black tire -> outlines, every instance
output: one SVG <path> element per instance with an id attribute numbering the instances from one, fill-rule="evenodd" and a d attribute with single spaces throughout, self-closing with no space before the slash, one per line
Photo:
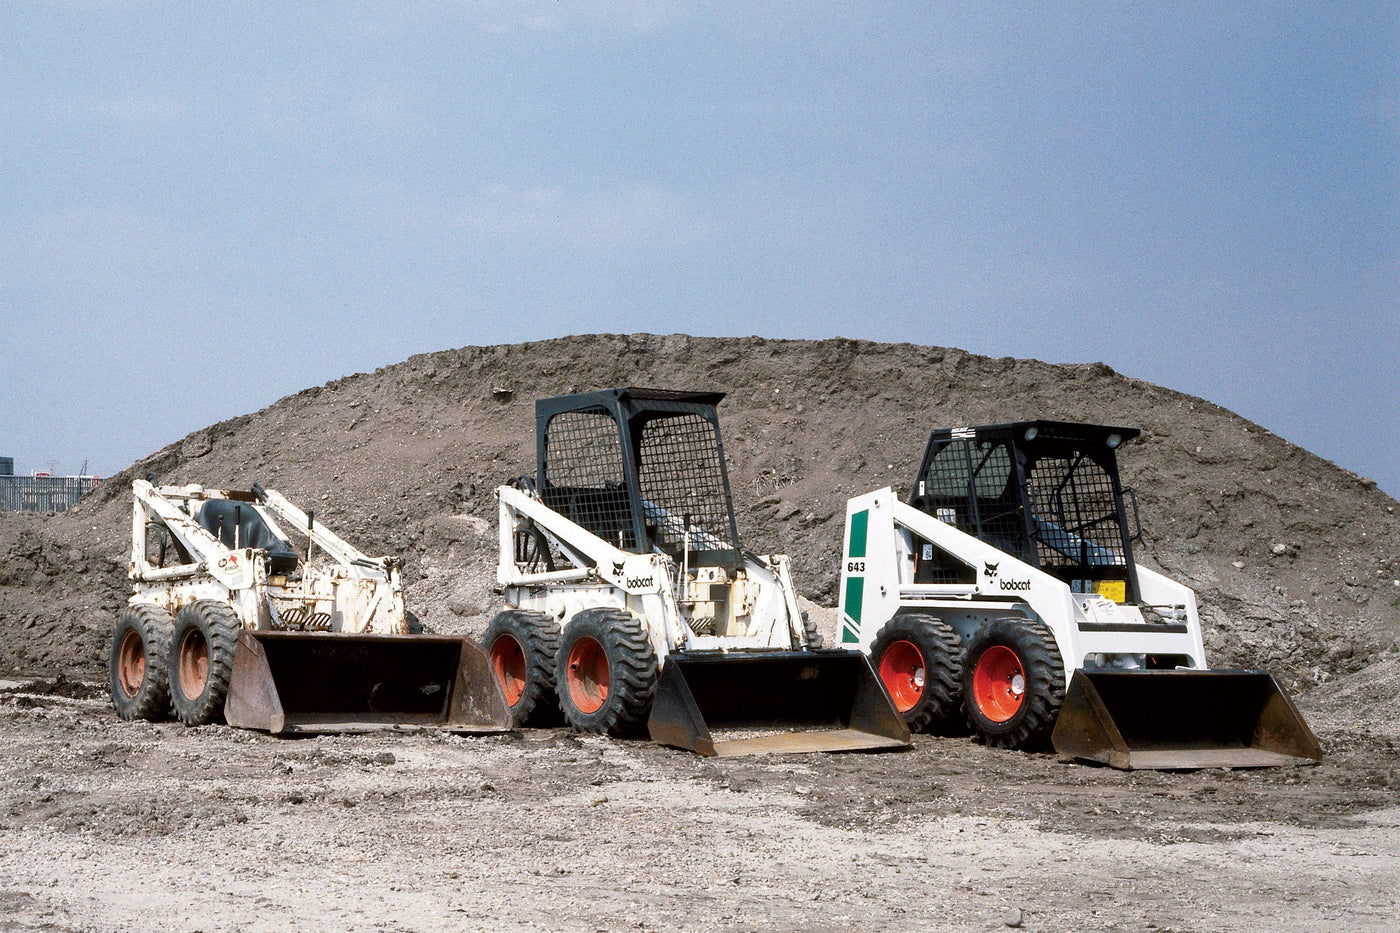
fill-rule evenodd
<path id="1" fill-rule="evenodd" d="M 129 721 L 139 719 L 154 721 L 167 718 L 170 710 L 169 673 L 168 660 L 173 621 L 168 611 L 152 605 L 133 605 L 124 610 L 118 618 L 114 627 L 109 650 L 109 688 L 114 708 L 119 718 Z"/>
<path id="2" fill-rule="evenodd" d="M 1013 618 L 992 621 L 973 635 L 963 660 L 962 689 L 968 723 L 977 739 L 992 747 L 1038 751 L 1046 747 L 1064 696 L 1064 665 L 1050 630 L 1040 622 Z M 1020 673 L 1020 684 L 1016 683 L 1015 674 Z"/>
<path id="3" fill-rule="evenodd" d="M 509 609 L 496 614 L 483 635 L 483 646 L 490 657 L 492 669 L 505 694 L 515 727 L 557 725 L 562 719 L 555 693 L 555 663 L 560 637 L 559 625 L 545 613 L 519 609 Z"/>
<path id="4" fill-rule="evenodd" d="M 621 609 L 599 608 L 580 611 L 565 627 L 556 658 L 556 690 L 565 718 L 576 731 L 620 736 L 634 733 L 649 714 L 657 685 L 659 669 L 654 650 L 640 620 Z"/>
<path id="5" fill-rule="evenodd" d="M 962 663 L 961 641 L 952 628 L 940 619 L 922 614 L 905 614 L 894 617 L 882 627 L 871 644 L 870 663 L 912 732 L 953 732 L 962 725 L 961 696 Z"/>
<path id="6" fill-rule="evenodd" d="M 801 618 L 806 646 L 809 649 L 820 649 L 823 644 L 823 638 L 814 621 L 812 620 L 807 612 L 801 612 Z"/>
<path id="7" fill-rule="evenodd" d="M 198 600 L 183 607 L 177 615 L 169 647 L 170 699 L 177 719 L 187 725 L 193 726 L 222 721 L 240 625 L 238 618 L 229 606 L 212 600 Z"/>
<path id="8" fill-rule="evenodd" d="M 426 633 L 426 628 L 420 619 L 411 611 L 405 610 L 404 615 L 406 634 L 415 635 Z"/>

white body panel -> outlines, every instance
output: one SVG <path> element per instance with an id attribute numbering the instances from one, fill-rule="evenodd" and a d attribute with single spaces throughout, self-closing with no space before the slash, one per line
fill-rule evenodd
<path id="1" fill-rule="evenodd" d="M 498 488 L 500 549 L 497 579 L 510 606 L 547 613 L 563 627 L 580 610 L 603 607 L 622 608 L 644 622 L 659 662 L 673 651 L 794 649 L 806 643 L 786 556 L 744 555 L 743 577 L 729 578 L 721 568 L 689 567 L 685 572 L 665 553 L 635 554 L 618 549 L 520 489 L 504 485 Z M 537 573 L 515 562 L 515 534 L 530 524 L 544 532 L 571 568 Z M 710 622 L 717 634 L 697 634 L 698 620 Z M 723 599 L 714 601 L 698 598 L 719 589 Z"/>
<path id="2" fill-rule="evenodd" d="M 848 500 L 840 592 L 841 645 L 867 651 L 882 626 L 900 610 L 923 611 L 942 619 L 965 639 L 979 626 L 999 618 L 1021 616 L 1043 622 L 1049 629 L 1063 658 L 1067 682 L 1077 668 L 1131 666 L 1144 655 L 1176 655 L 1186 658 L 1191 669 L 1207 669 L 1194 591 L 1142 566 L 1136 566 L 1143 604 L 1164 621 L 1150 621 L 1138 606 L 1119 604 L 1101 595 L 1074 593 L 1068 584 L 901 501 L 889 487 Z M 913 533 L 972 568 L 976 582 L 955 584 L 914 584 Z"/>

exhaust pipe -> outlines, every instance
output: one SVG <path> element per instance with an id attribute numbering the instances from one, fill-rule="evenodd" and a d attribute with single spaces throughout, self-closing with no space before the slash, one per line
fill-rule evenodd
<path id="1" fill-rule="evenodd" d="M 910 745 L 910 732 L 862 653 L 844 650 L 671 653 L 665 659 L 648 723 L 649 735 L 655 742 L 711 756 L 898 748 Z"/>
<path id="2" fill-rule="evenodd" d="M 469 638 L 431 635 L 387 635 L 257 631 L 243 630 L 239 635 L 225 707 L 225 718 L 229 725 L 280 734 L 372 731 L 401 728 L 435 728 L 457 732 L 502 732 L 511 730 L 511 715 L 485 652 Z"/>
<path id="3" fill-rule="evenodd" d="M 1267 672 L 1238 670 L 1088 671 L 1076 670 L 1068 687 L 1051 740 L 1056 752 L 1126 770 L 1141 769 L 1253 768 L 1312 764 L 1322 759 L 1321 745 L 1275 678 Z"/>

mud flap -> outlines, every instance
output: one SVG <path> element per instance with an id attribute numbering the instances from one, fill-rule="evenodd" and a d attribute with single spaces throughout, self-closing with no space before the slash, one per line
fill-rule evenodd
<path id="1" fill-rule="evenodd" d="M 850 650 L 671 653 L 665 660 L 648 724 L 651 740 L 708 756 L 898 748 L 910 745 L 910 732 L 879 682 L 864 655 Z"/>
<path id="2" fill-rule="evenodd" d="M 511 719 L 503 694 L 484 651 L 469 638 L 428 635 L 365 635 L 328 633 L 243 631 L 239 635 L 225 708 L 225 720 L 231 725 L 279 734 L 371 731 L 407 727 L 434 728 L 460 732 L 502 732 L 511 729 Z"/>
<path id="3" fill-rule="evenodd" d="M 1320 744 L 1276 679 L 1269 672 L 1226 670 L 1196 671 L 1078 671 L 1073 674 L 1051 739 L 1056 752 L 1126 770 L 1139 769 L 1251 768 L 1309 764 L 1319 761 L 1322 755 Z"/>

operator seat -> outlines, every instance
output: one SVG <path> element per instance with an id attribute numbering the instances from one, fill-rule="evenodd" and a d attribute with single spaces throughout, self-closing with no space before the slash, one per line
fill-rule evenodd
<path id="1" fill-rule="evenodd" d="M 231 549 L 235 547 L 262 549 L 268 552 L 268 572 L 275 574 L 284 574 L 295 570 L 299 558 L 289 542 L 275 535 L 254 506 L 250 503 L 224 499 L 209 499 L 202 504 L 196 517 L 199 524 Z"/>

